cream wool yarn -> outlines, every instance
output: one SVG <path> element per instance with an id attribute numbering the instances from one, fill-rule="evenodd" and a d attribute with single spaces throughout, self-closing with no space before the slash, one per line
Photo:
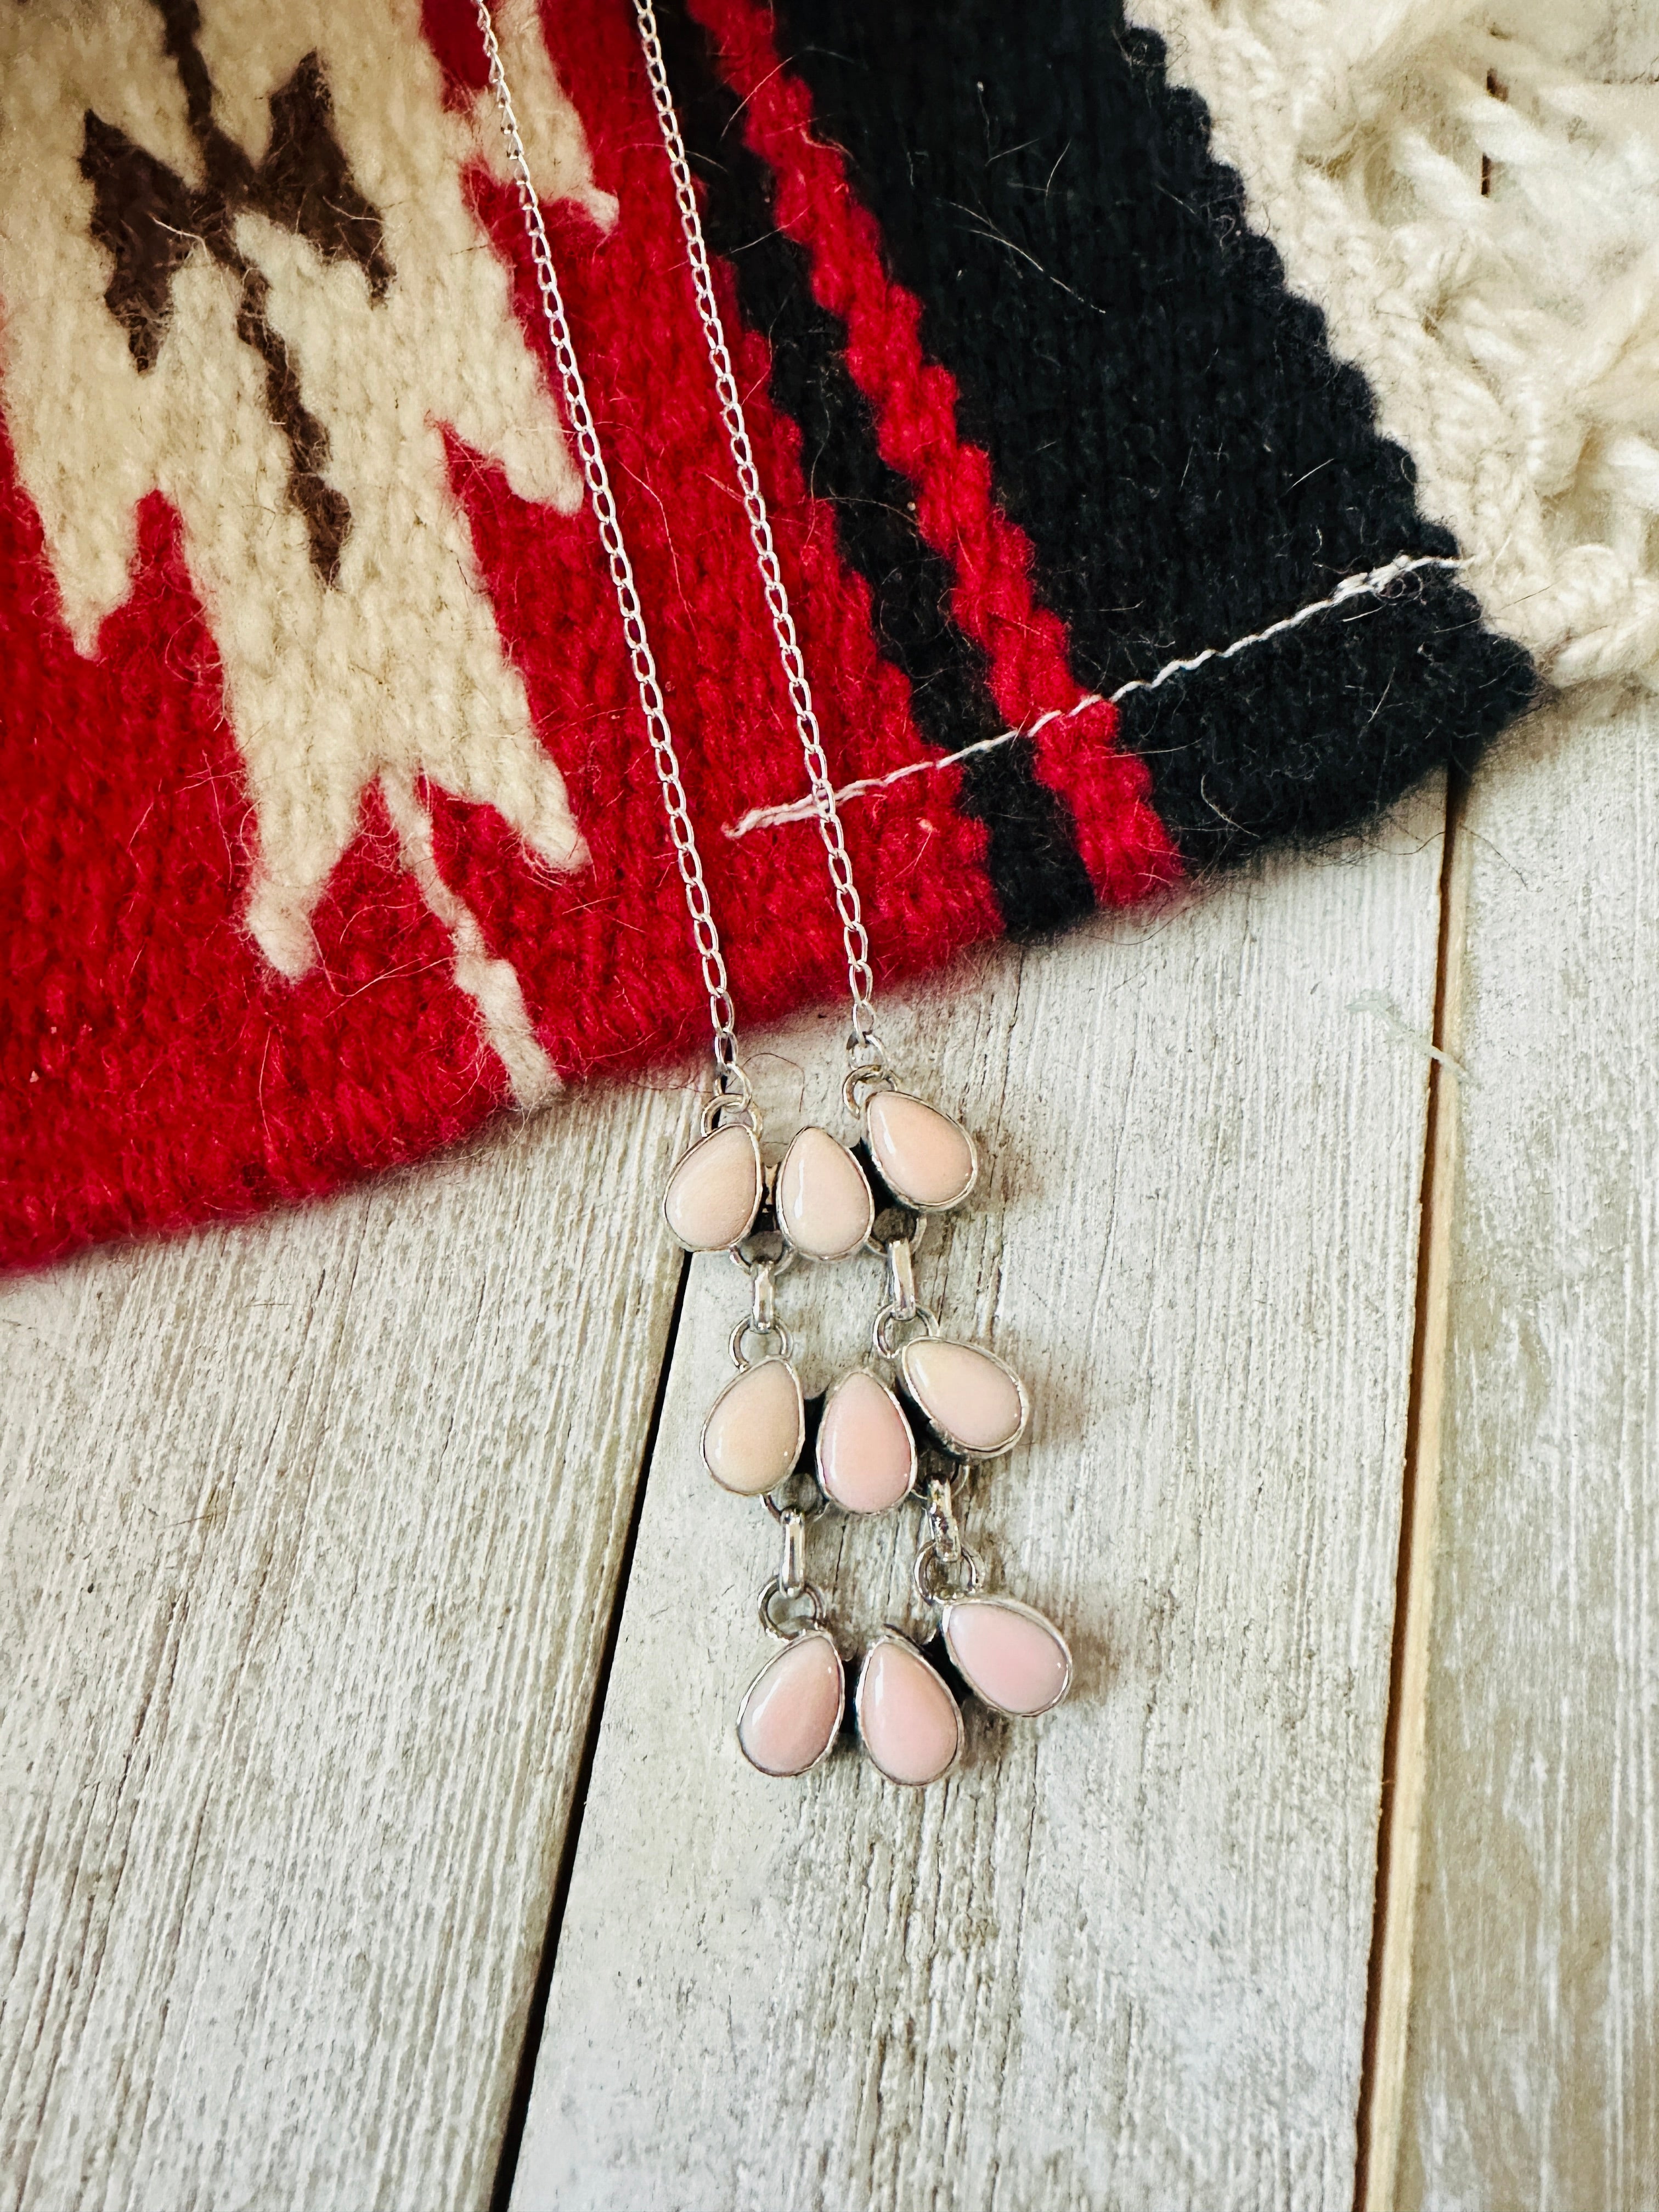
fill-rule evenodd
<path id="1" fill-rule="evenodd" d="M 453 112 L 413 0 L 380 8 L 203 0 L 192 50 L 210 89 L 211 120 L 258 164 L 273 137 L 273 102 L 315 56 L 350 179 L 379 216 L 392 278 L 378 295 L 358 265 L 320 257 L 308 240 L 253 209 L 235 217 L 234 244 L 268 285 L 269 320 L 296 362 L 299 398 L 327 439 L 320 474 L 349 508 L 337 578 L 321 576 L 288 485 L 291 456 L 266 399 L 265 364 L 239 331 L 237 276 L 197 248 L 173 273 L 155 362 L 142 372 L 106 299 L 112 263 L 94 234 L 94 186 L 84 167 L 85 113 L 197 191 L 204 160 L 188 118 L 185 73 L 164 46 L 164 14 L 143 0 L 40 0 L 0 24 L 0 292 L 7 308 L 0 385 L 21 478 L 39 514 L 64 616 L 81 653 L 94 658 L 103 621 L 131 594 L 138 503 L 159 489 L 179 514 L 184 552 L 222 662 L 228 715 L 246 766 L 257 855 L 246 925 L 271 968 L 293 978 L 314 960 L 312 913 L 359 826 L 365 788 L 380 784 L 408 868 L 455 942 L 456 974 L 526 1105 L 557 1087 L 509 966 L 486 957 L 476 923 L 437 878 L 419 780 L 495 807 L 549 866 L 568 870 L 587 859 L 558 769 L 537 737 L 522 679 L 507 658 L 447 473 L 445 428 L 500 465 L 520 497 L 574 513 L 581 488 L 554 404 L 512 309 L 507 277 L 463 190 L 467 162 L 501 163 L 493 106 Z M 510 0 L 501 28 L 521 81 L 534 89 L 537 127 L 528 149 L 544 197 L 574 202 L 604 230 L 616 205 L 593 186 L 583 126 L 558 86 L 527 0 Z"/>
<path id="2" fill-rule="evenodd" d="M 1217 155 L 1240 171 L 1254 218 L 1281 253 L 1290 283 L 1324 309 L 1335 349 L 1363 368 L 1376 390 L 1381 427 L 1413 454 L 1423 507 L 1454 530 L 1490 621 L 1528 646 L 1553 684 L 1629 679 L 1659 686 L 1659 88 L 1639 82 L 1659 47 L 1659 10 L 1622 0 L 1131 0 L 1130 13 L 1167 40 L 1171 70 L 1208 104 Z"/>

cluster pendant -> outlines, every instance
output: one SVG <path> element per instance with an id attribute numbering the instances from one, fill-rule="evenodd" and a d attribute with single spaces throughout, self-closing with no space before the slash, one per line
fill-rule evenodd
<path id="1" fill-rule="evenodd" d="M 977 1148 L 959 1122 L 926 1101 L 875 1082 L 862 1100 L 862 1145 L 855 1151 L 817 1125 L 799 1130 L 769 1176 L 763 1164 L 756 1117 L 746 1102 L 723 1122 L 719 1098 L 706 1114 L 704 1132 L 675 1163 L 663 1202 L 669 1232 L 690 1251 L 732 1250 L 751 1279 L 752 1309 L 732 1333 L 735 1374 L 717 1396 L 702 1431 L 702 1456 L 710 1477 L 729 1493 L 764 1499 L 783 1532 L 783 1559 L 760 1600 L 762 1625 L 782 1644 L 752 1680 L 738 1706 L 738 1743 L 750 1765 L 773 1778 L 806 1776 L 830 1753 L 846 1723 L 847 1667 L 804 1568 L 806 1519 L 830 1506 L 854 1517 L 884 1514 L 912 1499 L 925 1511 L 914 1584 L 930 1627 L 920 1638 L 890 1623 L 861 1656 L 852 1703 L 858 1735 L 871 1764 L 891 1783 L 921 1788 L 945 1778 L 958 1764 L 964 1738 L 959 1692 L 1010 1717 L 1036 1718 L 1057 1705 L 1070 1686 L 1073 1662 L 1064 1638 L 1045 1617 L 1012 1598 L 980 1590 L 978 1565 L 961 1540 L 954 1500 L 972 1468 L 1012 1452 L 1027 1431 L 1030 1407 L 1021 1380 L 995 1353 L 945 1335 L 914 1293 L 912 1257 L 927 1218 L 962 1204 L 979 1181 Z M 775 1279 L 791 1258 L 837 1264 L 870 1249 L 885 1259 L 889 1289 L 872 1332 L 878 1363 L 847 1369 L 809 1402 L 775 1311 Z"/>

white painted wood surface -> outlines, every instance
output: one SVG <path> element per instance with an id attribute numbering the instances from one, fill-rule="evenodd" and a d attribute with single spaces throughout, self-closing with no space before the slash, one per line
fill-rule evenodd
<path id="1" fill-rule="evenodd" d="M 310 1212 L 172 1246 L 108 1253 L 4 1291 L 0 1309 L 0 2203 L 8 2208 L 434 2212 L 488 2203 L 548 1916 L 592 1690 L 680 1270 L 652 1219 L 660 1162 L 688 1120 L 684 1096 L 605 1094 L 574 1102 L 464 1158 Z"/>
<path id="2" fill-rule="evenodd" d="M 1008 1586 L 1065 1623 L 1079 1659 L 1074 1700 L 1043 1724 L 971 1723 L 968 1766 L 942 1790 L 902 1794 L 845 1753 L 806 1786 L 767 1784 L 742 1765 L 730 1732 L 738 1692 L 767 1652 L 752 1607 L 776 1547 L 763 1513 L 716 1492 L 696 1464 L 696 1431 L 720 1380 L 743 1285 L 724 1260 L 695 1263 L 652 1468 L 513 2198 L 514 2212 L 661 2206 L 684 2212 L 1171 2207 L 1348 2207 L 1351 2202 L 1415 1286 L 1416 1227 L 1436 960 L 1439 816 L 1360 858 L 1290 866 L 1155 919 L 1097 927 L 1059 949 L 988 959 L 978 987 L 884 1016 L 908 1079 L 969 1114 L 994 1163 L 988 1192 L 927 1255 L 923 1295 L 1024 1373 L 1037 1407 L 1031 1440 L 984 1484 L 971 1532 Z M 912 1528 L 815 1531 L 812 1561 L 855 1636 L 902 1611 Z M 860 1355 L 878 1284 L 872 1263 L 785 1289 L 811 1387 Z M 765 1073 L 818 1111 L 835 1030 L 781 1042 Z"/>
<path id="3" fill-rule="evenodd" d="M 1461 1030 L 1461 1171 L 1451 1221 L 1449 1334 L 1426 1700 L 1425 1777 L 1396 2191 L 1401 2212 L 1529 2206 L 1545 2212 L 1639 2212 L 1659 2204 L 1659 710 L 1599 702 L 1544 715 L 1510 738 L 1475 787 L 1465 830 L 1469 879 Z"/>
<path id="4" fill-rule="evenodd" d="M 729 1738 L 734 1697 L 765 1651 L 750 1607 L 774 1553 L 764 1516 L 713 1492 L 693 1449 L 742 1286 L 724 1261 L 696 1265 L 673 1358 L 517 2170 L 515 2209 L 1322 2207 L 1351 2203 L 1408 1381 L 1439 858 L 1433 810 L 1377 853 L 1285 868 L 1044 951 L 1000 953 L 888 1019 L 908 1066 L 973 1115 L 996 1162 L 991 1191 L 927 1258 L 923 1286 L 1026 1371 L 1039 1407 L 1033 1438 L 980 1492 L 973 1532 L 1009 1589 L 1055 1611 L 1078 1644 L 1077 1701 L 1037 1728 L 975 1721 L 969 1767 L 945 1791 L 905 1798 L 843 1754 L 805 1790 L 762 1784 Z M 489 2202 L 678 1274 L 652 1216 L 685 1099 L 629 1092 L 584 1099 L 469 1158 L 298 1217 L 80 1262 L 0 1297 L 0 2207 L 481 2208 Z M 1655 1895 L 1656 1216 L 1656 717 L 1603 708 L 1516 735 L 1476 787 L 1462 833 L 1460 1169 L 1448 1192 L 1446 1414 L 1426 1622 L 1424 1794 L 1412 1938 L 1400 1977 L 1401 2121 L 1371 2203 L 1601 2212 L 1659 2205 Z M 814 1563 L 856 1636 L 903 1604 L 908 1528 L 815 1534 Z M 875 1281 L 868 1268 L 785 1289 L 811 1379 L 858 1352 Z M 775 1039 L 761 1067 L 783 1127 L 834 1048 L 832 1019 Z"/>

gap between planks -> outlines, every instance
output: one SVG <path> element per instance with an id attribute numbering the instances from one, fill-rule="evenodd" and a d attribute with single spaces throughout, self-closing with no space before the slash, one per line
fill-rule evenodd
<path id="1" fill-rule="evenodd" d="M 614 1586 L 551 1899 L 548 1922 L 526 2015 L 489 2200 L 489 2212 L 507 2212 L 542 2041 L 554 1969 L 582 1830 L 594 1760 L 601 1731 L 651 1472 L 690 1278 L 691 1255 L 684 1254 L 664 1340 L 647 1427 L 641 1444 L 628 1526 Z"/>
<path id="2" fill-rule="evenodd" d="M 1457 1166 L 1462 996 L 1470 873 L 1467 778 L 1452 771 L 1448 779 L 1442 863 L 1435 1005 L 1419 1220 L 1417 1303 L 1403 1467 L 1395 1621 L 1379 1815 L 1376 1903 L 1356 2126 L 1355 2212 L 1390 2212 L 1399 2157 L 1425 1778 L 1426 1699 L 1449 1323 L 1453 1200 Z"/>

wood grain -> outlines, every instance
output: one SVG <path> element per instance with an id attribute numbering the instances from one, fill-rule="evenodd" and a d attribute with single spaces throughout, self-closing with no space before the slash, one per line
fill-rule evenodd
<path id="1" fill-rule="evenodd" d="M 1659 2204 L 1659 712 L 1596 702 L 1540 715 L 1510 739 L 1475 787 L 1468 819 L 1469 887 L 1463 992 L 1461 1169 L 1452 1220 L 1448 1368 L 1425 1730 L 1425 1777 L 1397 2194 L 1400 2207 L 1541 2207 L 1551 2212 L 1638 2212 Z"/>
<path id="2" fill-rule="evenodd" d="M 695 1264 L 651 1472 L 514 2194 L 514 2212 L 662 2204 L 683 2212 L 938 2208 L 1336 2207 L 1352 2202 L 1355 2111 L 1370 1938 L 1437 932 L 1439 815 L 1432 810 L 1372 853 L 1211 890 L 1192 906 L 987 963 L 977 987 L 886 1015 L 906 1077 L 972 1120 L 994 1163 L 988 1193 L 927 1253 L 922 1294 L 1025 1374 L 1037 1408 L 1031 1441 L 984 1485 L 971 1533 L 1007 1587 L 1061 1620 L 1079 1659 L 1073 1701 L 1039 1726 L 972 1720 L 967 1769 L 940 1790 L 901 1794 L 845 1753 L 806 1786 L 768 1784 L 741 1765 L 730 1730 L 738 1692 L 767 1653 L 751 1609 L 775 1548 L 763 1515 L 713 1490 L 695 1449 L 743 1288 L 724 1260 Z M 854 1639 L 903 1613 L 912 1528 L 892 1522 L 815 1534 L 812 1562 Z M 860 1355 L 878 1284 L 871 1262 L 784 1285 L 811 1388 Z M 769 1087 L 820 1111 L 830 1027 L 781 1043 Z"/>
<path id="3" fill-rule="evenodd" d="M 540 1123 L 441 1169 L 258 1226 L 100 1256 L 5 1291 L 0 1308 L 0 2203 L 9 2208 L 349 2211 L 483 2205 L 490 2193 L 611 1597 L 680 1270 L 653 1221 L 662 1164 L 687 1115 L 684 1096 L 632 1094 L 565 1102 Z"/>

